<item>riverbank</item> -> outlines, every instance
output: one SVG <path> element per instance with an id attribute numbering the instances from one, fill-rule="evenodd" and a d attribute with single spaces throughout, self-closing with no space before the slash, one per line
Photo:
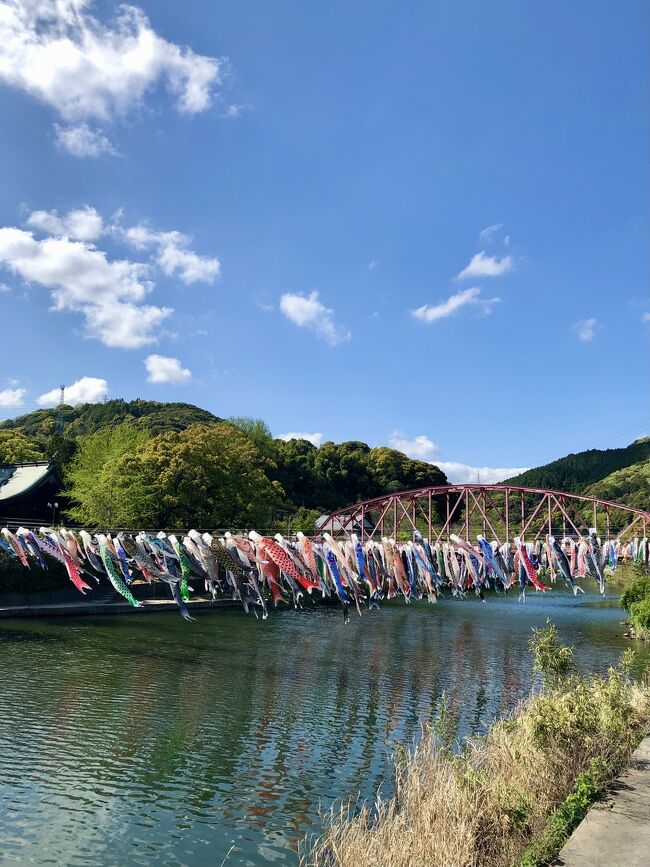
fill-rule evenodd
<path id="1" fill-rule="evenodd" d="M 436 725 L 410 754 L 398 749 L 395 761 L 395 795 L 355 812 L 348 805 L 330 814 L 326 832 L 302 860 L 305 867 L 409 867 L 425 864 L 435 867 L 506 867 L 513 864 L 532 867 L 551 861 L 593 802 L 619 773 L 650 724 L 650 686 L 630 680 L 627 658 L 605 676 L 579 676 L 572 671 L 572 649 L 558 646 L 555 626 L 536 632 L 531 643 L 536 669 L 544 678 L 545 688 L 519 707 L 514 714 L 493 724 L 483 736 L 466 740 L 460 752 L 454 751 L 444 707 Z"/>
<path id="2" fill-rule="evenodd" d="M 609 867 L 619 864 L 629 867 L 646 867 L 650 850 L 650 735 L 647 735 L 633 754 L 627 768 L 608 789 L 606 797 L 594 805 L 563 848 L 554 864 L 558 867 Z"/>

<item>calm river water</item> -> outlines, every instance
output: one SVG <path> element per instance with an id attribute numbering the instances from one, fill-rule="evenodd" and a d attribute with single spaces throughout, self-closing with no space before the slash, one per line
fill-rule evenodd
<path id="1" fill-rule="evenodd" d="M 458 714 L 461 733 L 477 732 L 531 689 L 528 643 L 531 627 L 553 617 L 563 640 L 574 644 L 579 666 L 603 672 L 627 646 L 616 601 L 556 592 L 542 597 L 532 593 L 523 607 L 515 599 L 403 605 L 392 603 L 345 624 L 337 609 L 273 612 L 265 623 L 235 610 L 198 611 L 195 624 L 187 624 L 172 612 L 109 618 L 0 621 L 2 684 L 0 688 L 0 863 L 95 865 L 219 865 L 233 845 L 225 865 L 297 864 L 296 843 L 317 828 L 319 807 L 358 792 L 371 798 L 385 779 L 383 791 L 390 791 L 390 751 L 397 740 L 412 741 L 446 689 Z"/>

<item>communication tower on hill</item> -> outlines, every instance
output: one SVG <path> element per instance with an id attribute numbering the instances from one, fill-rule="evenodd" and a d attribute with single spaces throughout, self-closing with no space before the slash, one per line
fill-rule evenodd
<path id="1" fill-rule="evenodd" d="M 56 429 L 58 433 L 62 435 L 64 431 L 64 425 L 63 410 L 65 394 L 65 384 L 60 384 L 60 394 L 58 407 L 57 414 Z"/>

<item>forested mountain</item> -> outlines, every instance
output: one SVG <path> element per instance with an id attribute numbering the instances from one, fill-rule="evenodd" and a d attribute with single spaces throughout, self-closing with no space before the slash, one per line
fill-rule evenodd
<path id="1" fill-rule="evenodd" d="M 624 503 L 629 506 L 646 510 L 650 509 L 650 459 L 648 459 L 616 471 L 603 479 L 590 485 L 582 492 L 586 495 L 606 500 Z"/>
<path id="2" fill-rule="evenodd" d="M 559 490 L 574 493 L 581 493 L 588 487 L 623 469 L 650 459 L 650 438 L 642 438 L 623 448 L 600 450 L 593 449 L 567 456 L 540 467 L 531 469 L 506 481 L 510 484 Z"/>
<path id="3" fill-rule="evenodd" d="M 212 413 L 187 403 L 112 400 L 102 403 L 39 410 L 0 424 L 0 461 L 15 462 L 55 457 L 67 484 L 68 518 L 97 525 L 202 526 L 270 525 L 291 515 L 294 529 L 312 530 L 315 516 L 392 491 L 446 483 L 446 477 L 436 465 L 410 459 L 395 449 L 369 446 L 361 441 L 327 442 L 317 448 L 306 440 L 275 440 L 263 420 L 247 418 L 220 419 Z M 650 439 L 646 438 L 619 449 L 593 450 L 572 454 L 508 480 L 512 484 L 584 493 L 648 509 L 650 485 Z"/>
<path id="4" fill-rule="evenodd" d="M 210 412 L 188 403 L 173 402 L 169 403 L 155 401 L 114 399 L 101 403 L 90 403 L 39 410 L 0 423 L 0 429 L 19 429 L 29 437 L 47 438 L 57 426 L 57 422 L 60 418 L 66 435 L 72 438 L 126 422 L 130 422 L 155 433 L 160 433 L 171 430 L 182 430 L 193 424 L 211 424 L 221 420 Z"/>

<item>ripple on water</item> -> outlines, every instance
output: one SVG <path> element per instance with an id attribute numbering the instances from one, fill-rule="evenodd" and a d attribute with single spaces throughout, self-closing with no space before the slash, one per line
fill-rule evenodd
<path id="1" fill-rule="evenodd" d="M 0 642 L 6 676 L 0 708 L 0 863 L 218 865 L 232 846 L 227 865 L 296 864 L 295 847 L 305 834 L 318 829 L 318 807 L 358 793 L 372 798 L 381 784 L 390 789 L 390 751 L 398 740 L 411 742 L 434 713 L 445 690 L 462 733 L 477 731 L 527 693 L 531 683 L 527 646 L 531 625 L 542 625 L 549 615 L 557 622 L 561 639 L 575 645 L 577 663 L 603 672 L 624 647 L 616 602 L 555 593 L 542 597 L 532 595 L 524 607 L 509 599 L 491 599 L 487 605 L 446 599 L 435 607 L 424 604 L 387 606 L 345 626 L 337 609 L 277 612 L 264 623 L 234 611 L 203 612 L 191 627 L 172 614 L 82 620 L 4 621 L 0 626 Z"/>

